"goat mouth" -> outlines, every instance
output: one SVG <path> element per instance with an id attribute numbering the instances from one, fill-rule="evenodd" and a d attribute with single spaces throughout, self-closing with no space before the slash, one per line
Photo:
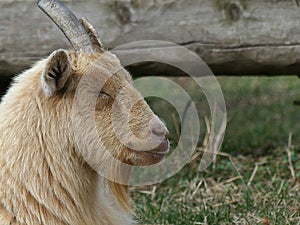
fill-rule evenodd
<path id="1" fill-rule="evenodd" d="M 136 150 L 129 148 L 128 149 L 129 151 L 134 153 L 135 154 L 140 155 L 146 157 L 157 157 L 162 158 L 167 155 L 170 151 L 169 143 L 168 139 L 165 139 L 157 148 L 149 150 L 144 150 L 146 151 L 140 150 Z"/>
<path id="2" fill-rule="evenodd" d="M 169 150 L 164 151 L 150 150 L 142 151 L 144 150 L 138 150 L 128 149 L 129 151 L 139 155 L 152 155 L 163 156 L 167 155 L 168 152 L 169 154 Z"/>

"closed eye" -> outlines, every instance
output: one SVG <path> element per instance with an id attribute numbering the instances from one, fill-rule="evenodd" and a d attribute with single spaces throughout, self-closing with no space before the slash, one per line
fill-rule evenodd
<path id="1" fill-rule="evenodd" d="M 112 96 L 107 93 L 103 91 L 100 91 L 99 95 L 97 96 L 102 97 L 110 97 Z"/>
<path id="2" fill-rule="evenodd" d="M 109 106 L 113 103 L 113 99 L 111 95 L 106 92 L 102 91 L 100 91 L 98 95 L 97 102 L 96 100 L 96 105 L 95 107 L 96 111 L 100 111 L 105 109 L 105 108 Z"/>

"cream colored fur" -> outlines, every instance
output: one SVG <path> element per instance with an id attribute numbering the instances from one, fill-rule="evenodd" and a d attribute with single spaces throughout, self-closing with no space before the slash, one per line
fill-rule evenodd
<path id="1" fill-rule="evenodd" d="M 121 185 L 111 183 L 97 174 L 82 157 L 74 143 L 73 130 L 70 116 L 74 94 L 79 79 L 82 74 L 95 70 L 90 62 L 112 68 L 116 65 L 120 66 L 118 60 L 110 54 L 97 54 L 90 56 L 78 55 L 73 52 L 67 52 L 71 68 L 65 90 L 53 90 L 47 94 L 42 86 L 41 76 L 49 63 L 49 59 L 38 62 L 33 68 L 26 71 L 17 77 L 8 92 L 3 98 L 0 107 L 0 225 L 103 225 L 125 225 L 134 223 L 131 217 L 131 213 L 128 209 L 127 188 Z M 99 121 L 99 125 L 104 123 L 100 130 L 108 127 L 103 134 L 104 144 L 120 158 L 123 154 L 123 161 L 135 161 L 138 156 L 124 151 L 114 138 L 104 112 L 100 110 L 99 113 L 104 121 Z M 126 71 L 121 74 L 116 74 L 114 79 L 106 87 L 108 92 L 113 92 L 115 88 L 129 83 L 131 79 Z M 140 126 L 142 120 L 148 121 L 153 114 L 145 102 L 142 102 L 140 109 L 136 113 L 144 112 L 133 126 Z M 100 100 L 100 109 L 110 110 L 110 100 Z M 132 87 L 131 92 L 139 96 Z"/>

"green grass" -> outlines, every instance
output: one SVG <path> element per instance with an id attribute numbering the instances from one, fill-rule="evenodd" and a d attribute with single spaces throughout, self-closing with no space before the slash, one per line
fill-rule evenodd
<path id="1" fill-rule="evenodd" d="M 299 224 L 300 218 L 300 194 L 299 192 L 300 184 L 294 181 L 289 173 L 288 163 L 279 163 L 284 159 L 280 156 L 281 152 L 278 156 L 266 157 L 258 159 L 238 157 L 240 158 L 218 157 L 216 169 L 210 169 L 204 173 L 198 172 L 194 162 L 183 169 L 180 173 L 160 184 L 134 191 L 133 198 L 137 204 L 136 209 L 137 214 L 143 224 L 263 224 L 263 220 L 268 220 L 272 224 Z M 258 167 L 257 171 L 251 183 L 248 183 L 255 167 L 255 162 L 262 163 Z"/>
<path id="2" fill-rule="evenodd" d="M 291 131 L 293 134 L 294 143 L 300 143 L 300 133 L 296 131 L 300 130 L 300 107 L 293 106 L 293 101 L 300 100 L 300 80 L 296 77 L 255 78 L 243 77 L 239 78 L 223 77 L 218 79 L 224 94 L 228 115 L 228 124 L 223 144 L 222 151 L 233 154 L 248 153 L 259 155 L 269 151 L 276 146 L 285 144 Z M 204 94 L 199 89 L 196 85 L 187 78 L 174 78 L 173 80 L 179 83 L 188 92 L 199 110 L 199 114 L 203 117 L 200 120 L 202 131 L 199 144 L 201 144 L 205 135 L 205 125 L 203 116 L 209 117 L 210 113 Z M 158 99 L 149 99 L 148 101 L 156 113 L 166 121 L 171 132 L 171 140 L 177 143 L 178 136 L 175 124 L 178 123 L 178 116 L 174 108 L 169 104 Z"/>
<path id="3" fill-rule="evenodd" d="M 200 156 L 187 165 L 177 174 L 161 183 L 141 188 L 132 188 L 132 196 L 135 205 L 137 217 L 141 224 L 263 224 L 300 224 L 300 171 L 299 132 L 300 106 L 294 106 L 293 101 L 300 97 L 300 81 L 297 77 L 274 78 L 227 78 L 218 78 L 226 100 L 229 121 L 223 145 L 220 153 L 217 158 L 216 163 L 203 173 L 199 171 Z M 196 86 L 185 79 L 175 79 L 190 92 L 197 104 L 203 110 L 202 115 L 208 115 L 206 103 L 196 90 Z M 166 111 L 166 104 L 152 101 L 154 110 L 169 123 L 176 122 L 174 109 L 167 107 L 171 112 Z M 172 136 L 176 144 L 176 130 L 171 125 Z M 289 134 L 292 134 L 292 141 L 288 144 Z M 201 153 L 201 140 L 198 153 Z M 291 173 L 291 165 L 295 173 Z"/>
<path id="4" fill-rule="evenodd" d="M 293 106 L 293 100 L 300 100 L 300 80 L 296 77 L 283 77 L 279 78 L 250 78 L 232 79 L 223 78 L 219 80 L 223 90 L 227 106 L 229 122 L 223 147 L 223 151 L 235 153 L 253 152 L 258 154 L 270 150 L 275 147 L 284 145 L 291 131 L 292 132 L 294 143 L 300 143 L 300 135 L 299 131 L 300 127 L 299 119 L 300 107 Z"/>
<path id="5" fill-rule="evenodd" d="M 297 172 L 295 181 L 290 173 L 288 160 L 286 158 L 285 150 L 278 148 L 272 155 L 258 158 L 254 157 L 242 157 L 218 156 L 215 169 L 211 168 L 204 172 L 199 172 L 197 160 L 188 165 L 179 173 L 162 183 L 142 188 L 134 189 L 132 195 L 136 205 L 136 213 L 142 224 L 258 224 L 299 224 L 300 218 L 300 176 L 299 153 L 297 156 L 294 150 L 293 163 L 294 168 Z M 257 172 L 254 173 L 254 169 L 257 164 Z M 253 173 L 253 177 L 251 183 L 250 180 Z M 269 223 L 263 223 L 263 221 L 269 221 Z"/>

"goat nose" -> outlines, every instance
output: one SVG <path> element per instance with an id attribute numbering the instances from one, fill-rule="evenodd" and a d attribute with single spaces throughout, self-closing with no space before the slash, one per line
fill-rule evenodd
<path id="1" fill-rule="evenodd" d="M 167 136 L 169 133 L 167 129 L 164 125 L 160 123 L 155 123 L 157 124 L 153 124 L 151 128 L 151 132 L 155 135 L 158 136 L 167 137 Z"/>

